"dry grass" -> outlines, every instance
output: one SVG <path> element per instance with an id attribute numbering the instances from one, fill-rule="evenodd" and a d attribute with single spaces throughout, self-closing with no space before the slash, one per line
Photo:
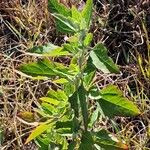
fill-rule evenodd
<path id="1" fill-rule="evenodd" d="M 47 10 L 47 0 L 36 1 L 32 0 L 26 1 L 12 0 L 0 0 L 0 93 L 3 93 L 0 97 L 0 149 L 22 150 L 33 149 L 33 150 L 37 149 L 34 143 L 30 143 L 29 145 L 24 145 L 25 140 L 38 119 L 33 110 L 38 104 L 38 98 L 44 95 L 50 86 L 50 81 L 34 81 L 22 75 L 18 74 L 17 69 L 19 65 L 37 59 L 26 54 L 29 48 L 33 47 L 35 45 L 39 45 L 50 42 L 54 42 L 60 45 L 59 41 L 63 41 L 62 36 L 56 33 L 53 20 Z M 149 88 L 150 84 L 149 80 L 149 76 L 144 74 L 147 67 L 149 70 L 149 34 L 150 30 L 148 25 L 148 21 L 143 19 L 149 17 L 149 6 L 148 1 L 142 1 L 138 6 L 133 0 L 127 5 L 122 13 L 122 4 L 116 1 L 109 5 L 108 1 L 99 1 L 103 3 L 97 2 L 97 6 L 95 9 L 92 30 L 96 39 L 92 42 L 103 41 L 110 51 L 108 52 L 111 56 L 120 66 L 122 73 L 120 76 L 112 75 L 105 76 L 99 73 L 97 75 L 97 83 L 100 88 L 105 86 L 109 83 L 117 84 L 123 91 L 125 96 L 127 96 L 137 104 L 142 112 L 141 116 L 134 118 L 114 118 L 114 126 L 111 126 L 107 120 L 104 124 L 107 128 L 115 133 L 117 128 L 119 129 L 116 135 L 130 145 L 130 150 L 148 150 L 150 146 L 150 95 Z M 33 118 L 32 123 L 19 119 L 18 113 L 27 111 L 32 113 L 34 117 Z M 112 18 L 111 15 L 116 16 L 122 14 L 121 18 Z M 141 56 L 142 63 L 140 64 L 138 56 Z M 1 138 L 1 129 L 3 132 L 3 138 Z M 113 9 L 119 9 L 117 12 Z M 132 16 L 128 15 L 133 12 Z M 126 19 L 126 21 L 121 21 Z"/>

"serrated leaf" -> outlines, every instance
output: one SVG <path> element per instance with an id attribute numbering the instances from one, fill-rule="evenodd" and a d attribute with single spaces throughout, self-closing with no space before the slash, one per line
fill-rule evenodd
<path id="1" fill-rule="evenodd" d="M 104 148 L 106 150 L 128 150 L 128 146 L 125 144 L 121 142 L 116 138 L 105 130 L 101 130 L 101 131 L 93 133 L 92 136 L 93 134 L 95 144 L 99 146 L 99 148 Z"/>
<path id="2" fill-rule="evenodd" d="M 51 77 L 49 76 L 54 76 L 57 74 L 53 71 L 54 65 L 53 63 L 49 61 L 44 59 L 45 60 L 40 60 L 36 63 L 37 62 L 22 65 L 20 68 L 20 71 L 29 75 L 36 76 L 46 76 Z"/>
<path id="3" fill-rule="evenodd" d="M 60 14 L 52 14 L 56 19 L 56 24 L 57 30 L 63 33 L 77 33 L 80 29 L 79 30 L 79 25 L 77 23 L 76 24 L 74 20 L 69 17 L 66 17 Z"/>
<path id="4" fill-rule="evenodd" d="M 58 13 L 63 15 L 66 16 L 71 16 L 71 10 L 61 3 L 57 1 L 59 0 L 48 0 L 48 2 L 49 6 L 48 4 L 50 12 L 54 13 Z"/>
<path id="5" fill-rule="evenodd" d="M 109 117 L 120 116 L 135 116 L 140 114 L 140 111 L 134 103 L 130 101 L 126 98 L 125 98 L 121 92 L 117 87 L 113 85 L 110 85 L 106 87 L 102 90 L 101 91 L 101 97 L 98 101 L 105 115 Z"/>
<path id="6" fill-rule="evenodd" d="M 82 13 L 82 18 L 85 19 L 85 24 L 86 22 L 87 27 L 89 27 L 92 16 L 93 0 L 87 0 L 86 2 L 86 6 L 85 4 L 84 8 L 81 13 Z"/>
<path id="7" fill-rule="evenodd" d="M 95 66 L 98 69 L 104 72 L 105 73 L 119 73 L 119 71 L 118 67 L 114 64 L 112 59 L 107 55 L 107 50 L 105 46 L 104 48 L 104 45 L 100 43 L 98 43 L 93 49 L 90 53 L 90 56 L 92 60 L 92 62 Z"/>
<path id="8" fill-rule="evenodd" d="M 71 76 L 74 74 L 69 72 L 69 68 L 59 63 L 53 62 L 47 59 L 42 59 L 37 62 L 26 64 L 25 64 L 21 66 L 20 67 L 20 71 L 21 71 L 26 74 L 29 75 L 34 76 L 32 77 L 42 76 L 51 77 L 58 76 L 68 78 L 70 80 L 71 80 Z"/>
<path id="9" fill-rule="evenodd" d="M 49 128 L 52 126 L 50 124 L 46 124 L 44 123 L 40 125 L 35 128 L 32 132 L 27 139 L 25 143 L 26 144 L 33 140 L 34 139 L 38 136 L 42 134 L 44 132 Z"/>
<path id="10" fill-rule="evenodd" d="M 43 56 L 46 56 L 57 57 L 55 56 L 59 57 L 57 56 L 69 55 L 69 52 L 68 51 L 64 51 L 64 49 L 63 48 L 52 44 L 53 43 L 48 43 L 48 44 L 40 46 L 36 46 L 31 49 L 30 52 L 40 54 Z"/>

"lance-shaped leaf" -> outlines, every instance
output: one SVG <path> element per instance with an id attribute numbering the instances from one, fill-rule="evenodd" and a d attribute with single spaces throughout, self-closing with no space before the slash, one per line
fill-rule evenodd
<path id="1" fill-rule="evenodd" d="M 105 115 L 109 117 L 120 116 L 135 116 L 140 114 L 140 112 L 136 105 L 132 102 L 128 100 L 128 99 L 124 97 L 122 93 L 117 87 L 113 85 L 110 85 L 104 88 L 104 89 L 100 91 L 101 98 L 98 101 Z"/>
<path id="2" fill-rule="evenodd" d="M 58 76 L 68 78 L 70 81 L 70 79 L 73 74 L 74 73 L 70 73 L 70 71 L 68 67 L 66 67 L 63 65 L 59 63 L 53 62 L 47 59 L 42 59 L 37 62 L 33 63 L 25 64 L 20 67 L 20 70 L 24 73 L 30 75 L 34 77 L 39 76 L 44 76 L 49 77 Z"/>
<path id="3" fill-rule="evenodd" d="M 57 30 L 63 33 L 72 33 L 70 34 L 76 33 L 80 30 L 79 25 L 70 17 L 66 17 L 60 14 L 52 14 L 56 19 L 56 24 Z"/>
<path id="4" fill-rule="evenodd" d="M 104 130 L 102 130 L 98 132 L 93 132 L 92 137 L 93 135 L 95 146 L 97 149 L 102 149 L 102 148 L 106 150 L 128 150 L 128 146 L 122 142 L 121 142 L 115 137 L 106 131 Z"/>
<path id="5" fill-rule="evenodd" d="M 75 91 L 71 97 L 70 96 L 69 101 L 71 105 L 71 107 L 74 111 L 76 117 L 78 118 L 79 116 L 79 104 L 78 91 Z"/>
<path id="6" fill-rule="evenodd" d="M 46 131 L 46 130 L 51 128 L 53 124 L 48 124 L 44 123 L 40 125 L 35 128 L 32 132 L 27 139 L 25 143 L 26 144 L 40 135 Z"/>
<path id="7" fill-rule="evenodd" d="M 64 79 L 66 78 L 61 78 L 59 79 L 53 80 L 53 83 L 59 84 L 63 84 L 68 83 L 68 80 Z"/>
<path id="8" fill-rule="evenodd" d="M 82 115 L 83 119 L 84 125 L 85 130 L 87 130 L 88 122 L 88 113 L 87 98 L 87 93 L 83 85 L 81 85 L 78 89 L 78 96 L 80 103 Z"/>
<path id="9" fill-rule="evenodd" d="M 91 86 L 92 86 L 96 71 L 96 69 L 92 63 L 91 63 L 89 59 L 87 62 L 87 64 L 84 71 L 84 85 L 87 91 L 88 91 Z"/>
<path id="10" fill-rule="evenodd" d="M 41 54 L 44 56 L 45 56 L 57 57 L 55 56 L 59 57 L 57 56 L 69 55 L 69 52 L 67 51 L 63 51 L 65 50 L 61 47 L 55 45 L 51 43 L 48 43 L 48 44 L 40 46 L 36 46 L 31 49 L 30 48 L 30 52 L 34 53 Z"/>
<path id="11" fill-rule="evenodd" d="M 54 115 L 58 114 L 58 110 L 57 107 L 54 106 L 50 104 L 44 102 L 41 104 L 43 111 L 47 114 Z"/>
<path id="12" fill-rule="evenodd" d="M 32 76 L 46 76 L 50 77 L 51 76 L 55 76 L 56 74 L 53 69 L 54 68 L 52 62 L 49 61 L 44 59 L 45 60 L 40 60 L 37 62 L 30 63 L 28 64 L 24 64 L 19 68 L 22 72 Z"/>
<path id="13" fill-rule="evenodd" d="M 48 4 L 50 12 L 54 13 L 58 13 L 63 15 L 64 16 L 71 16 L 71 10 L 61 3 L 57 1 L 59 0 L 48 0 Z"/>
<path id="14" fill-rule="evenodd" d="M 39 99 L 43 102 L 49 103 L 55 106 L 56 106 L 61 103 L 57 100 L 49 97 L 43 97 Z"/>
<path id="15" fill-rule="evenodd" d="M 92 58 L 92 63 L 94 64 L 96 68 L 104 72 L 105 73 L 119 73 L 119 69 L 118 68 L 114 63 L 112 59 L 107 55 L 107 50 L 105 46 L 103 44 L 99 43 L 93 48 L 93 49 L 90 54 L 91 60 Z"/>
<path id="16" fill-rule="evenodd" d="M 89 27 L 92 16 L 93 0 L 87 0 L 86 4 L 84 8 L 81 13 L 82 13 L 82 18 L 85 19 L 86 25 L 87 23 L 87 27 Z"/>

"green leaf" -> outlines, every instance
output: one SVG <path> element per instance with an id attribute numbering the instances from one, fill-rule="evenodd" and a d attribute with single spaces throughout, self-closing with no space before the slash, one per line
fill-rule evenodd
<path id="1" fill-rule="evenodd" d="M 61 122 L 63 121 L 60 121 L 56 122 L 56 129 L 63 128 L 72 128 L 73 122 L 71 121 L 67 121 Z"/>
<path id="2" fill-rule="evenodd" d="M 94 141 L 92 136 L 90 132 L 86 131 L 88 132 L 83 132 L 82 134 L 81 143 L 79 149 L 80 150 L 93 150 L 94 148 Z"/>
<path id="3" fill-rule="evenodd" d="M 93 112 L 92 113 L 92 114 L 90 118 L 89 127 L 92 128 L 94 124 L 97 120 L 99 115 L 99 108 L 98 108 Z"/>
<path id="4" fill-rule="evenodd" d="M 93 71 L 88 73 L 84 76 L 84 85 L 87 91 L 88 89 L 89 91 L 89 89 L 92 85 L 94 77 L 95 77 L 95 72 L 97 71 Z"/>
<path id="5" fill-rule="evenodd" d="M 53 83 L 59 84 L 63 84 L 68 83 L 68 80 L 64 79 L 66 78 L 61 78 L 59 79 L 53 80 Z"/>
<path id="6" fill-rule="evenodd" d="M 60 136 L 65 136 L 66 138 L 66 136 L 70 137 L 68 136 L 72 137 L 72 132 L 70 128 L 59 128 L 58 130 L 57 128 L 57 133 L 60 134 L 62 135 Z"/>
<path id="7" fill-rule="evenodd" d="M 33 63 L 25 64 L 20 67 L 20 70 L 24 73 L 30 75 L 34 77 L 41 76 L 51 77 L 58 76 L 68 78 L 66 79 L 71 80 L 72 77 L 74 73 L 72 71 L 70 74 L 69 70 L 70 71 L 68 67 L 66 67 L 60 63 L 53 62 L 47 59 L 42 59 L 37 62 Z"/>
<path id="8" fill-rule="evenodd" d="M 44 53 L 49 53 L 49 51 L 54 50 L 60 48 L 62 48 L 51 43 L 48 43 L 48 44 L 40 46 L 36 46 L 30 49 L 30 52 L 35 53 L 41 54 Z"/>
<path id="9" fill-rule="evenodd" d="M 89 46 L 93 38 L 93 37 L 92 33 L 88 33 L 85 38 L 84 42 L 84 46 Z"/>
<path id="10" fill-rule="evenodd" d="M 67 41 L 70 43 L 72 44 L 70 45 L 77 45 L 78 47 L 79 39 L 79 34 L 75 34 L 75 35 L 68 37 Z"/>
<path id="11" fill-rule="evenodd" d="M 73 20 L 77 21 L 80 25 L 80 23 L 82 18 L 81 14 L 74 5 L 73 7 L 72 5 L 71 12 L 72 12 L 72 16 Z"/>
<path id="12" fill-rule="evenodd" d="M 49 56 L 54 57 L 58 56 L 69 55 L 69 52 L 68 51 L 64 51 L 64 49 L 63 48 L 52 44 L 53 43 L 48 43 L 48 44 L 40 46 L 36 46 L 31 49 L 30 51 L 33 53 L 43 54 L 41 55 L 44 56 Z"/>
<path id="13" fill-rule="evenodd" d="M 46 102 L 57 106 L 57 105 L 61 102 L 57 100 L 52 98 L 47 97 L 43 97 L 39 99 L 43 102 Z"/>
<path id="14" fill-rule="evenodd" d="M 49 150 L 49 139 L 47 138 L 43 138 L 39 136 L 38 136 L 35 141 L 36 145 L 37 144 L 39 148 L 39 150 Z"/>
<path id="15" fill-rule="evenodd" d="M 89 60 L 88 58 L 87 64 L 84 70 L 84 85 L 87 91 L 90 89 L 93 83 L 96 71 L 96 69 L 93 65 Z"/>
<path id="16" fill-rule="evenodd" d="M 82 13 L 82 18 L 86 20 L 85 21 L 88 28 L 89 27 L 92 16 L 93 0 L 87 0 L 86 4 L 84 8 L 81 13 Z"/>
<path id="17" fill-rule="evenodd" d="M 119 73 L 119 71 L 118 67 L 114 64 L 112 59 L 109 56 L 108 58 L 106 46 L 105 48 L 104 45 L 100 43 L 96 45 L 93 49 L 94 50 L 90 52 L 90 56 L 92 60 L 92 61 L 96 68 L 104 72 L 104 73 L 108 73 L 112 72 L 113 73 Z"/>
<path id="18" fill-rule="evenodd" d="M 104 88 L 104 89 L 100 91 L 101 98 L 98 101 L 105 115 L 109 117 L 120 116 L 135 116 L 140 114 L 140 112 L 136 105 L 132 102 L 127 99 L 128 98 L 123 97 L 123 95 L 121 91 L 115 86 L 114 85 L 110 85 Z"/>
<path id="19" fill-rule="evenodd" d="M 84 126 L 85 130 L 87 130 L 88 122 L 88 114 L 87 99 L 87 93 L 82 84 L 78 89 L 78 95 L 80 103 L 82 115 L 83 117 Z"/>
<path id="20" fill-rule="evenodd" d="M 70 34 L 76 33 L 80 30 L 79 27 L 79 25 L 72 19 L 68 17 L 66 17 L 60 14 L 52 14 L 56 19 L 56 24 L 57 30 L 63 33 L 72 33 Z"/>
<path id="21" fill-rule="evenodd" d="M 27 75 L 38 76 L 44 76 L 51 77 L 49 76 L 54 76 L 58 75 L 54 72 L 53 68 L 54 70 L 54 65 L 53 63 L 49 61 L 44 59 L 45 60 L 40 60 L 36 63 L 37 62 L 33 63 L 25 64 L 20 67 L 20 70 L 24 73 L 29 74 Z"/>
<path id="22" fill-rule="evenodd" d="M 61 15 L 68 17 L 66 16 L 71 16 L 71 10 L 66 7 L 66 6 L 59 2 L 57 1 L 59 0 L 48 0 L 48 4 L 50 12 L 54 13 L 63 14 Z"/>
<path id="23" fill-rule="evenodd" d="M 79 104 L 78 91 L 75 91 L 71 97 L 69 97 L 69 101 L 71 105 L 71 107 L 74 111 L 76 117 L 78 118 L 79 116 Z"/>
<path id="24" fill-rule="evenodd" d="M 75 91 L 75 86 L 71 83 L 69 82 L 64 85 L 64 90 L 67 96 L 70 97 Z"/>
<path id="25" fill-rule="evenodd" d="M 58 111 L 57 107 L 55 107 L 52 105 L 44 102 L 41 104 L 42 108 L 46 114 L 48 114 L 53 115 L 58 113 Z"/>
<path id="26" fill-rule="evenodd" d="M 92 86 L 94 77 L 95 77 L 95 71 L 91 72 L 88 74 L 84 76 L 84 84 L 87 91 L 88 91 L 91 86 Z"/>
<path id="27" fill-rule="evenodd" d="M 97 146 L 98 144 L 98 149 L 104 148 L 106 150 L 128 150 L 128 146 L 125 144 L 119 141 L 118 140 L 118 139 L 109 133 L 105 130 L 102 130 L 98 132 L 93 132 L 93 134 L 92 134 L 94 138 L 94 142 Z M 97 147 L 96 145 L 95 147 Z"/>
<path id="28" fill-rule="evenodd" d="M 60 90 L 55 91 L 53 90 L 49 90 L 47 94 L 48 97 L 51 98 L 55 99 L 59 101 L 67 101 L 68 99 L 68 98 L 65 93 L 64 91 Z"/>
<path id="29" fill-rule="evenodd" d="M 72 44 L 65 43 L 64 45 L 63 43 L 64 51 L 67 51 L 71 53 L 76 54 L 78 53 L 78 47 L 76 45 Z"/>
<path id="30" fill-rule="evenodd" d="M 68 150 L 75 150 L 76 148 L 77 142 L 75 141 L 71 141 L 73 142 L 69 143 Z"/>
<path id="31" fill-rule="evenodd" d="M 99 90 L 96 86 L 92 86 L 89 90 L 89 95 L 88 95 L 90 99 L 97 100 L 98 100 L 102 97 L 101 96 L 99 92 Z"/>
<path id="32" fill-rule="evenodd" d="M 49 128 L 52 126 L 50 124 L 46 124 L 44 123 L 40 125 L 35 128 L 27 139 L 25 143 L 26 144 L 30 142 L 30 141 L 34 139 L 38 136 L 42 134 L 44 132 Z"/>

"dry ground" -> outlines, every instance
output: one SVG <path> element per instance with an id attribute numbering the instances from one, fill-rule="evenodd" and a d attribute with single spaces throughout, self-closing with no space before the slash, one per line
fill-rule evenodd
<path id="1" fill-rule="evenodd" d="M 13 0 L 0 0 L 0 149 L 9 150 L 18 150 L 37 149 L 34 143 L 30 143 L 29 145 L 24 145 L 25 140 L 34 126 L 30 121 L 33 122 L 39 121 L 32 109 L 38 105 L 38 98 L 44 95 L 50 86 L 50 81 L 34 81 L 17 71 L 20 64 L 29 62 L 38 59 L 27 55 L 27 50 L 36 45 L 41 45 L 48 42 L 57 43 L 59 46 L 63 41 L 64 36 L 56 32 L 53 19 L 47 9 L 47 0 Z M 94 39 L 93 44 L 99 41 L 104 42 L 109 51 L 109 54 L 120 67 L 122 74 L 118 76 L 114 75 L 104 75 L 98 72 L 97 75 L 97 84 L 101 87 L 109 83 L 117 84 L 123 91 L 124 95 L 128 97 L 136 103 L 142 112 L 141 116 L 133 118 L 114 118 L 114 126 L 118 126 L 120 129 L 117 135 L 118 138 L 122 138 L 129 145 L 131 150 L 150 150 L 150 91 L 149 93 L 150 86 L 150 27 L 150 4 L 149 0 L 136 0 L 111 0 L 95 0 L 95 4 L 93 16 L 93 20 L 91 30 L 94 34 Z M 18 113 L 27 111 L 28 112 L 33 112 L 33 120 L 22 120 Z M 116 131 L 106 119 L 101 125 L 114 132 L 115 134 Z M 70 5 L 70 3 L 64 5 Z"/>

